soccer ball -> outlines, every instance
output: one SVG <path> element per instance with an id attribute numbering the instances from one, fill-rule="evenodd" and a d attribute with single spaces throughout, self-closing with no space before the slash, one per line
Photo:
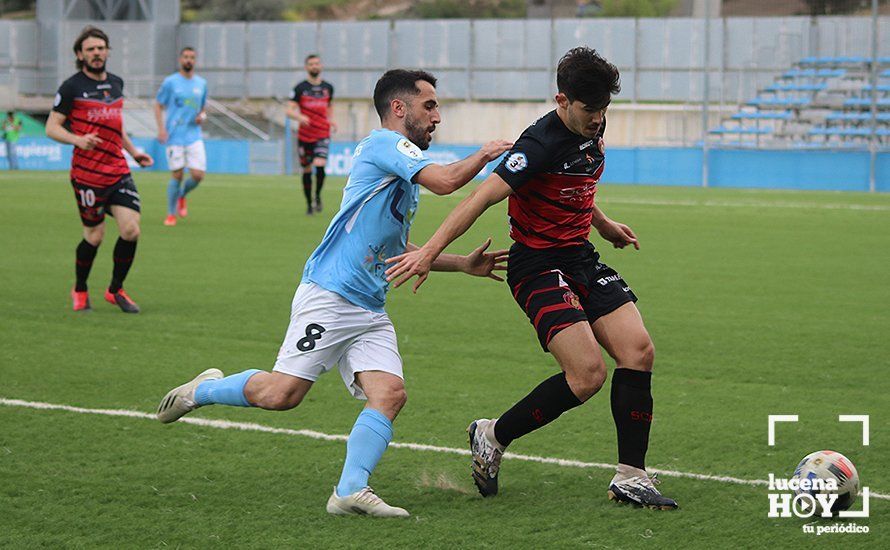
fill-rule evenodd
<path id="1" fill-rule="evenodd" d="M 813 480 L 822 480 L 831 484 L 836 482 L 837 490 L 833 491 L 820 488 L 813 488 L 809 490 L 796 490 L 797 494 L 806 493 L 814 496 L 818 493 L 836 493 L 838 497 L 831 507 L 832 514 L 849 509 L 853 504 L 858 496 L 860 482 L 858 473 L 851 461 L 842 454 L 832 450 L 823 450 L 809 454 L 800 461 L 794 472 L 793 478 L 799 480 L 810 480 L 812 486 Z M 816 511 L 820 514 L 824 511 L 820 509 Z M 817 507 L 821 507 L 817 501 Z"/>

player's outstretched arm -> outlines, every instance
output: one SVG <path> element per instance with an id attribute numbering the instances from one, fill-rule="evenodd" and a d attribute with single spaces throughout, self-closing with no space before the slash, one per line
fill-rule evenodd
<path id="1" fill-rule="evenodd" d="M 615 221 L 607 217 L 595 204 L 593 208 L 592 225 L 603 238 L 612 243 L 615 248 L 623 248 L 631 244 L 637 251 L 640 248 L 638 240 L 635 234 L 629 226 Z"/>
<path id="2" fill-rule="evenodd" d="M 394 285 L 396 288 L 417 274 L 418 279 L 413 288 L 415 293 L 426 279 L 434 262 L 448 245 L 463 234 L 487 208 L 501 201 L 512 193 L 510 186 L 497 174 L 492 174 L 452 211 L 429 241 L 419 249 L 386 259 L 387 263 L 394 264 L 386 270 L 387 281 L 396 281 Z"/>
<path id="3" fill-rule="evenodd" d="M 421 169 L 415 178 L 415 181 L 437 195 L 447 195 L 463 187 L 484 168 L 486 164 L 496 159 L 512 147 L 513 143 L 503 140 L 496 140 L 487 143 L 471 155 L 459 161 L 446 165 L 431 164 Z"/>
<path id="4" fill-rule="evenodd" d="M 488 239 L 468 255 L 446 254 L 441 254 L 432 262 L 430 270 L 441 272 L 463 272 L 470 275 L 489 278 L 499 281 L 505 280 L 493 272 L 506 270 L 506 264 L 509 254 L 509 250 L 503 249 L 490 252 L 486 252 L 492 241 L 490 237 Z M 409 242 L 407 246 L 407 252 L 418 250 L 418 246 Z"/>

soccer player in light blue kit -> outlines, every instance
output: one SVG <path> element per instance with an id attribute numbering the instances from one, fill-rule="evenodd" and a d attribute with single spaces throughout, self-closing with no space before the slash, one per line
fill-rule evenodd
<path id="1" fill-rule="evenodd" d="M 157 94 L 154 108 L 156 121 L 158 128 L 158 142 L 167 145 L 166 151 L 168 166 L 172 173 L 167 191 L 168 205 L 168 213 L 163 225 L 172 226 L 176 225 L 177 220 L 176 216 L 185 217 L 187 213 L 186 196 L 199 185 L 206 173 L 206 154 L 200 125 L 206 120 L 205 106 L 207 98 L 207 85 L 205 79 L 194 74 L 196 59 L 196 51 L 190 47 L 184 47 L 180 53 L 179 60 L 180 67 L 179 71 L 165 78 Z M 187 166 L 190 177 L 183 183 L 184 170 Z M 166 109 L 166 120 L 163 118 Z"/>
<path id="2" fill-rule="evenodd" d="M 386 258 L 417 248 L 408 242 L 408 232 L 418 205 L 419 185 L 439 195 L 449 194 L 469 182 L 483 167 L 513 145 L 505 141 L 489 142 L 471 156 L 446 166 L 434 164 L 424 155 L 440 117 L 435 89 L 436 79 L 426 72 L 397 69 L 386 72 L 375 86 L 374 103 L 383 125 L 358 144 L 340 208 L 330 224 L 321 243 L 308 260 L 294 298 L 290 323 L 272 372 L 251 369 L 225 378 L 219 369 L 208 369 L 191 381 L 168 392 L 159 405 L 157 416 L 162 423 L 172 422 L 202 405 L 219 404 L 287 411 L 297 406 L 320 375 L 338 365 L 342 379 L 353 396 L 367 401 L 348 438 L 345 462 L 340 480 L 326 505 L 329 513 L 397 517 L 409 516 L 407 510 L 387 505 L 368 485 L 369 477 L 392 438 L 392 422 L 406 402 L 402 366 L 393 325 L 384 310 Z M 486 252 L 491 239 L 467 256 L 441 255 L 432 268 L 438 271 L 462 271 L 472 275 L 503 280 L 492 272 L 503 268 L 507 251 Z"/>

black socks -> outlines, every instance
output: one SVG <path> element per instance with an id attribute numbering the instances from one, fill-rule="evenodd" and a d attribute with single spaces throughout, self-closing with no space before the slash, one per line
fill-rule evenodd
<path id="1" fill-rule="evenodd" d="M 612 377 L 611 396 L 611 408 L 617 432 L 619 463 L 635 467 L 644 470 L 653 410 L 653 401 L 651 393 L 651 372 L 637 371 L 625 368 L 616 368 Z"/>
<path id="2" fill-rule="evenodd" d="M 75 270 L 76 276 L 75 291 L 80 292 L 87 291 L 87 281 L 98 247 L 92 245 L 83 239 L 76 248 L 76 263 Z"/>
<path id="3" fill-rule="evenodd" d="M 137 241 L 128 241 L 119 237 L 116 243 L 113 253 L 114 266 L 112 280 L 109 289 L 110 292 L 115 293 L 122 288 L 124 280 L 133 262 L 137 245 Z"/>
<path id="4" fill-rule="evenodd" d="M 326 173 L 325 171 L 325 167 L 321 166 L 317 166 L 315 170 L 316 174 L 316 181 L 315 194 L 316 200 L 320 200 L 320 195 L 323 185 Z"/>
<path id="5" fill-rule="evenodd" d="M 515 439 L 543 426 L 557 418 L 565 411 L 578 406 L 582 403 L 571 390 L 566 380 L 565 373 L 560 372 L 540 384 L 530 393 L 499 418 L 494 427 L 495 437 L 502 446 L 507 446 Z"/>
<path id="6" fill-rule="evenodd" d="M 306 198 L 307 202 L 311 208 L 312 202 L 312 177 L 311 172 L 303 172 L 302 178 L 304 194 Z"/>

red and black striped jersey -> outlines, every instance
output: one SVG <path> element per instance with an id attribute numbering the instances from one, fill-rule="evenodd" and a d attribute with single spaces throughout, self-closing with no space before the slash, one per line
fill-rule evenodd
<path id="1" fill-rule="evenodd" d="M 574 246 L 588 242 L 591 227 L 596 187 L 605 167 L 603 136 L 605 129 L 605 118 L 597 137 L 590 139 L 574 133 L 567 128 L 554 110 L 539 119 L 525 130 L 495 171 L 513 190 L 508 203 L 508 212 L 513 240 L 535 249 Z"/>
<path id="2" fill-rule="evenodd" d="M 304 79 L 293 89 L 291 100 L 298 104 L 301 113 L 309 117 L 309 125 L 299 125 L 298 134 L 298 140 L 306 142 L 313 142 L 330 137 L 330 123 L 328 117 L 328 110 L 334 95 L 334 88 L 328 81 L 322 81 L 318 84 L 312 84 Z"/>
<path id="3" fill-rule="evenodd" d="M 66 125 L 71 132 L 78 135 L 96 133 L 103 141 L 90 151 L 75 147 L 72 155 L 71 179 L 76 182 L 98 187 L 105 187 L 115 184 L 124 176 L 129 174 L 130 170 L 122 151 L 123 79 L 108 72 L 106 80 L 100 81 L 90 78 L 81 71 L 62 83 L 56 95 L 53 110 L 66 116 Z"/>

